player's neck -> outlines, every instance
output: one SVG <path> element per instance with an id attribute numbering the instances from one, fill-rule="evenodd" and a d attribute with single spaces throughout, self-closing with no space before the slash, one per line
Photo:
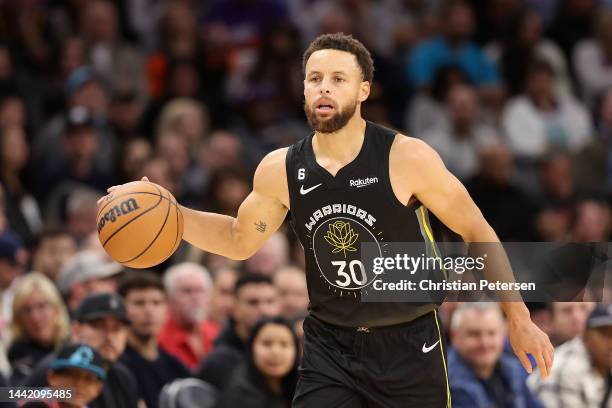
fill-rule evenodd
<path id="1" fill-rule="evenodd" d="M 354 115 L 343 128 L 336 132 L 332 133 L 316 133 L 313 139 L 312 145 L 316 158 L 325 161 L 332 161 L 338 164 L 343 165 L 352 161 L 358 154 L 361 149 L 364 140 L 366 123 L 357 110 Z"/>

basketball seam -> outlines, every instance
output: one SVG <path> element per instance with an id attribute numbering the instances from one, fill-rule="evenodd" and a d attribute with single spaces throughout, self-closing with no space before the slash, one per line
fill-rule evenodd
<path id="1" fill-rule="evenodd" d="M 118 198 L 128 195 L 137 194 L 146 194 L 151 195 L 160 196 L 160 195 L 153 192 L 145 191 L 138 191 L 134 192 L 130 191 L 131 192 L 126 192 L 119 195 L 115 196 L 101 208 L 97 214 L 96 218 L 98 218 L 104 209 L 114 201 Z M 161 196 L 162 198 L 163 199 L 169 200 L 169 198 Z M 161 190 L 158 189 L 160 188 L 154 187 L 157 188 L 161 195 Z"/>
<path id="2" fill-rule="evenodd" d="M 155 205 L 149 208 L 136 216 L 124 224 L 115 231 L 106 239 L 102 245 L 105 247 L 109 240 L 113 237 L 124 228 L 131 223 L 152 210 L 158 206 L 162 201 L 163 196 L 161 190 L 157 189 L 160 193 L 159 195 L 160 199 L 159 201 L 155 203 Z M 132 194 L 134 193 L 129 193 Z"/>
<path id="3" fill-rule="evenodd" d="M 168 204 L 168 208 L 166 216 L 162 225 L 156 235 L 146 248 L 140 253 L 134 257 L 128 260 L 124 261 L 118 261 L 121 263 L 127 263 L 132 262 L 139 258 L 141 256 L 148 251 L 148 250 L 155 242 L 163 230 L 167 222 L 172 204 L 172 201 L 168 198 L 167 198 L 169 203 Z M 163 198 L 163 194 L 160 190 L 160 194 Z"/>
<path id="4" fill-rule="evenodd" d="M 179 219 L 179 215 L 181 212 L 175 198 L 175 201 L 170 203 L 174 205 L 175 205 L 177 212 L 176 210 L 177 224 L 177 231 L 174 244 L 173 245 L 171 253 L 163 259 L 160 263 L 164 262 L 172 256 L 178 247 L 177 242 L 180 230 L 178 221 Z"/>
<path id="5" fill-rule="evenodd" d="M 176 241 L 178 240 L 179 230 L 180 232 L 178 220 L 179 212 L 182 211 L 178 209 L 178 204 L 175 197 L 174 201 L 171 201 L 170 204 L 174 205 L 176 208 L 176 235 L 174 238 L 174 244 L 172 244 L 172 250 L 168 255 L 168 256 L 163 259 L 160 263 L 164 262 L 173 255 L 176 250 L 177 245 Z"/>

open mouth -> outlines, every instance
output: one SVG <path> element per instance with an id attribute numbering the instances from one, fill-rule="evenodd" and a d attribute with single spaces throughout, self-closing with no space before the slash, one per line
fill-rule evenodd
<path id="1" fill-rule="evenodd" d="M 331 103 L 323 102 L 322 103 L 318 103 L 315 108 L 316 112 L 319 113 L 324 113 L 324 114 L 333 112 L 335 108 L 334 107 Z"/>

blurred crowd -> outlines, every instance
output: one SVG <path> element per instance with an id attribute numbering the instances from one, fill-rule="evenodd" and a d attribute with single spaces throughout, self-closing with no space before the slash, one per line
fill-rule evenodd
<path id="1" fill-rule="evenodd" d="M 370 96 L 362 108 L 365 118 L 425 140 L 437 150 L 448 167 L 463 183 L 503 241 L 607 242 L 611 232 L 612 152 L 612 0 L 5 0 L 0 2 L 0 384 L 79 388 L 76 406 L 102 407 L 173 406 L 191 398 L 203 406 L 288 407 L 295 388 L 302 336 L 301 324 L 308 306 L 302 249 L 286 224 L 252 257 L 240 263 L 182 244 L 172 258 L 149 271 L 127 271 L 104 255 L 96 234 L 96 202 L 109 186 L 146 177 L 168 188 L 182 205 L 232 215 L 249 192 L 255 166 L 268 151 L 289 145 L 309 134 L 303 111 L 301 52 L 319 33 L 348 32 L 363 42 L 373 55 L 376 70 Z M 447 368 L 455 407 L 612 407 L 612 310 L 603 304 L 578 303 L 529 304 L 534 321 L 550 335 L 557 347 L 554 374 L 545 382 L 523 370 L 509 348 L 502 314 L 495 304 L 446 303 L 441 309 L 450 345 Z"/>

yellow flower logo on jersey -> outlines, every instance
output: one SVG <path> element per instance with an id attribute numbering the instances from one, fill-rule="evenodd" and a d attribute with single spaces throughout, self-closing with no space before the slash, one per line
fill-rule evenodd
<path id="1" fill-rule="evenodd" d="M 327 232 L 324 237 L 327 242 L 333 247 L 332 254 L 336 254 L 342 250 L 346 259 L 346 252 L 355 252 L 358 250 L 352 246 L 354 245 L 358 238 L 359 234 L 355 233 L 348 222 L 341 221 L 337 221 L 330 224 Z"/>

